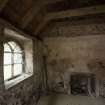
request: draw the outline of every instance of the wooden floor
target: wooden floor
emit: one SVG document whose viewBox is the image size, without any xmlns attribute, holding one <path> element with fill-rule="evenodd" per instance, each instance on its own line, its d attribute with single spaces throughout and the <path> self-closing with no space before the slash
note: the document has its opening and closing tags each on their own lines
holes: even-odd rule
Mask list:
<svg viewBox="0 0 105 105">
<path fill-rule="evenodd" d="M 105 99 L 103 98 L 99 98 L 84 96 L 73 96 L 61 94 L 55 94 L 47 96 L 42 96 L 39 101 L 37 105 L 105 105 Z"/>
</svg>

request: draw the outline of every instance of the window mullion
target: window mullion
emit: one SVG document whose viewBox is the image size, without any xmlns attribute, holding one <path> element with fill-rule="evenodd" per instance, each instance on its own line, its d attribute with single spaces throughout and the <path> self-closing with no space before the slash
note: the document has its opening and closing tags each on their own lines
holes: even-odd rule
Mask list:
<svg viewBox="0 0 105 105">
<path fill-rule="evenodd" d="M 12 77 L 14 77 L 14 52 L 12 50 L 12 56 L 11 60 L 12 64 L 11 63 L 12 67 L 11 66 L 12 73 Z"/>
</svg>

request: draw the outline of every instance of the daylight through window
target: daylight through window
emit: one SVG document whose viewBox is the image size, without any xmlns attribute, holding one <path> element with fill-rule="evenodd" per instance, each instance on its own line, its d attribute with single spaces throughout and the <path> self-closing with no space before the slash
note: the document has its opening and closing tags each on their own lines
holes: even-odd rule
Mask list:
<svg viewBox="0 0 105 105">
<path fill-rule="evenodd" d="M 23 52 L 21 48 L 16 42 L 12 41 L 5 43 L 4 46 L 4 80 L 9 80 L 15 78 L 19 76 L 23 73 Z"/>
</svg>

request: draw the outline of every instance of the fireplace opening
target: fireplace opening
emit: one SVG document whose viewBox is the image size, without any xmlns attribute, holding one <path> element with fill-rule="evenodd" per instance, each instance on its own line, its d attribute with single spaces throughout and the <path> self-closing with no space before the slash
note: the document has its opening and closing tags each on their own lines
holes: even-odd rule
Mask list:
<svg viewBox="0 0 105 105">
<path fill-rule="evenodd" d="M 74 74 L 76 75 L 71 75 L 71 80 L 70 84 L 71 88 L 71 94 L 76 95 L 80 95 L 78 94 L 83 95 L 89 95 L 95 93 L 95 80 L 93 75 L 79 74 Z"/>
</svg>

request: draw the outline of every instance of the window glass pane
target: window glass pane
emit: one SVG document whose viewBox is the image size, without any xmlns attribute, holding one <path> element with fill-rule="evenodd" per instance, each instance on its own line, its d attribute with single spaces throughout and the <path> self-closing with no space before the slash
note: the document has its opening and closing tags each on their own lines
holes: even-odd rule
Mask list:
<svg viewBox="0 0 105 105">
<path fill-rule="evenodd" d="M 6 80 L 12 78 L 12 76 L 15 76 L 22 74 L 23 70 L 22 72 L 23 67 L 23 63 L 22 65 L 23 61 L 22 55 L 23 57 L 22 52 L 22 51 L 20 47 L 19 45 L 18 47 L 18 44 L 12 41 L 11 41 L 6 44 L 4 44 L 4 80 Z M 14 67 L 13 70 L 12 72 L 12 67 Z M 14 52 L 12 52 L 13 49 Z M 14 65 L 12 65 L 13 62 Z M 12 74 L 13 71 L 13 75 Z"/>
<path fill-rule="evenodd" d="M 22 51 L 20 47 L 18 46 L 16 46 L 14 50 L 14 52 L 22 53 Z"/>
<path fill-rule="evenodd" d="M 15 64 L 14 67 L 14 76 L 21 74 L 22 74 L 22 64 Z"/>
<path fill-rule="evenodd" d="M 11 41 L 7 43 L 12 47 L 13 50 L 17 45 L 15 42 Z"/>
<path fill-rule="evenodd" d="M 14 53 L 14 63 L 22 63 L 22 54 L 20 54 Z"/>
<path fill-rule="evenodd" d="M 11 63 L 12 54 L 10 53 L 4 53 L 4 65 L 7 64 L 11 64 L 12 62 Z"/>
<path fill-rule="evenodd" d="M 11 66 L 12 65 L 7 65 L 9 66 L 4 66 L 4 80 L 10 79 L 12 77 Z"/>
<path fill-rule="evenodd" d="M 8 44 L 4 44 L 4 52 L 11 52 L 11 50 Z"/>
</svg>

